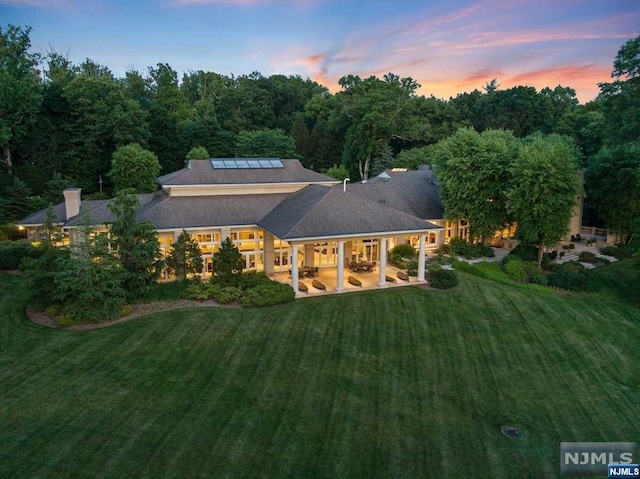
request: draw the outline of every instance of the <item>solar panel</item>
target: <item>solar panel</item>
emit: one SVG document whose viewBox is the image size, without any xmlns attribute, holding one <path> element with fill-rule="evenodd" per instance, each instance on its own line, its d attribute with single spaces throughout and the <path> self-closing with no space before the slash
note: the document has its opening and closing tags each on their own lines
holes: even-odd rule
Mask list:
<svg viewBox="0 0 640 479">
<path fill-rule="evenodd" d="M 211 163 L 214 169 L 245 169 L 249 168 L 262 169 L 285 168 L 281 160 L 277 158 L 267 159 L 232 159 L 226 158 L 224 159 L 210 159 Z"/>
</svg>

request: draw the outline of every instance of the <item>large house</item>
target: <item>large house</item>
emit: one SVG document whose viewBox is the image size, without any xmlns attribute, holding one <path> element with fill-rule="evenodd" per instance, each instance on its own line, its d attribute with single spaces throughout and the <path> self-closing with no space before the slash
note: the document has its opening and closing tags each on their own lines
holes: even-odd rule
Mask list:
<svg viewBox="0 0 640 479">
<path fill-rule="evenodd" d="M 465 221 L 446 221 L 432 170 L 402 171 L 389 170 L 365 182 L 349 184 L 304 168 L 299 161 L 270 158 L 191 160 L 185 168 L 157 179 L 161 189 L 153 194 L 137 195 L 141 205 L 137 215 L 138 221 L 151 221 L 156 227 L 163 253 L 167 254 L 172 243 L 184 229 L 199 242 L 205 264 L 203 277 L 212 272 L 212 257 L 226 237 L 230 238 L 242 254 L 246 268 L 263 271 L 267 274 L 289 273 L 294 290 L 298 290 L 299 270 L 310 268 L 336 272 L 332 282 L 337 292 L 342 292 L 346 283 L 345 270 L 351 263 L 376 262 L 378 286 L 385 286 L 387 271 L 387 251 L 397 244 L 412 244 L 418 251 L 418 281 L 425 281 L 425 255 L 453 237 L 467 237 L 468 227 Z M 70 188 L 64 191 L 65 202 L 53 207 L 55 221 L 68 242 L 76 242 L 78 233 L 87 224 L 98 230 L 106 230 L 114 218 L 108 207 L 111 200 L 82 201 L 80 188 Z M 27 217 L 19 223 L 30 239 L 37 240 L 37 231 L 46 222 L 47 210 L 42 210 Z"/>
<path fill-rule="evenodd" d="M 352 262 L 375 262 L 380 286 L 385 283 L 388 250 L 397 244 L 410 243 L 419 251 L 418 281 L 424 281 L 426 251 L 435 249 L 451 237 L 467 235 L 465 223 L 445 221 L 441 202 L 430 170 L 408 171 L 388 171 L 364 183 L 347 184 L 303 167 L 298 160 L 282 160 L 273 158 L 231 159 L 191 160 L 185 168 L 157 179 L 161 189 L 153 194 L 138 195 L 141 206 L 137 215 L 139 221 L 150 221 L 156 226 L 162 250 L 165 254 L 182 230 L 188 231 L 199 243 L 205 263 L 204 277 L 211 272 L 212 256 L 225 238 L 230 237 L 243 256 L 246 267 L 272 274 L 280 272 L 290 273 L 293 289 L 298 290 L 298 269 L 306 267 L 335 271 L 336 292 L 342 291 L 345 283 L 345 268 Z M 97 229 L 105 228 L 114 219 L 108 207 L 110 200 L 82 201 L 80 188 L 70 188 L 64 191 L 65 202 L 53 207 L 55 221 L 69 243 L 76 241 L 79 230 L 88 223 Z M 26 217 L 19 224 L 31 239 L 37 239 L 37 230 L 45 223 L 46 209 Z"/>
</svg>

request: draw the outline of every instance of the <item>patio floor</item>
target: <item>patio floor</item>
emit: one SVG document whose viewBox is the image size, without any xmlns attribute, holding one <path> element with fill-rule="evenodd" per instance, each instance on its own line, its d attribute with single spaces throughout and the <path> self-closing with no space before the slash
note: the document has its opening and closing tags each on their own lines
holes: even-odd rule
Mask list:
<svg viewBox="0 0 640 479">
<path fill-rule="evenodd" d="M 299 283 L 304 283 L 308 288 L 308 292 L 297 292 L 296 297 L 301 298 L 305 297 L 332 294 L 339 294 L 336 290 L 337 286 L 337 274 L 335 268 L 328 268 L 324 269 L 320 269 L 317 275 L 313 278 L 303 278 L 299 279 Z M 379 279 L 379 270 L 368 273 L 351 273 L 347 267 L 344 271 L 344 291 L 341 293 L 378 289 L 382 288 L 378 285 Z M 397 272 L 402 270 L 387 264 L 386 271 L 386 275 L 395 279 L 395 282 L 386 281 L 386 287 L 397 287 L 422 284 L 415 277 L 409 277 L 408 281 L 402 280 L 397 278 Z M 291 279 L 287 273 L 275 273 L 273 279 L 286 284 L 291 284 Z M 326 291 L 319 290 L 313 287 L 312 283 L 315 278 L 326 286 Z M 362 286 L 356 286 L 349 283 L 348 279 L 350 275 L 362 282 Z"/>
</svg>

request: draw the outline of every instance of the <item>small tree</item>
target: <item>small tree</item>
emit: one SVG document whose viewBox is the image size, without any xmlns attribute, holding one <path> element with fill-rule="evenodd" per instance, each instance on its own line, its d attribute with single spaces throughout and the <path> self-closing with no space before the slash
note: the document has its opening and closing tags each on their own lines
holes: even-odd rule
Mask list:
<svg viewBox="0 0 640 479">
<path fill-rule="evenodd" d="M 194 277 L 202 273 L 203 267 L 203 261 L 200 248 L 198 244 L 189 233 L 184 230 L 173 244 L 169 255 L 167 259 L 167 266 L 175 275 L 178 279 L 183 280 L 190 277 Z"/>
<path fill-rule="evenodd" d="M 209 158 L 209 154 L 206 148 L 199 146 L 195 147 L 194 147 L 187 153 L 186 158 L 186 160 L 204 159 L 208 159 Z"/>
<path fill-rule="evenodd" d="M 321 171 L 326 175 L 334 178 L 341 181 L 349 177 L 349 171 L 342 165 L 339 166 L 335 164 L 332 167 Z"/>
<path fill-rule="evenodd" d="M 117 260 L 109 251 L 108 237 L 104 233 L 93 236 L 88 228 L 83 235 L 83 239 L 74 246 L 71 255 L 57 258 L 55 263 L 56 269 L 54 274 L 55 282 L 55 299 L 64 304 L 64 310 L 70 314 L 76 320 L 83 322 L 95 322 L 120 316 L 122 307 L 125 303 L 126 294 L 123 285 L 123 279 L 126 274 Z"/>
<path fill-rule="evenodd" d="M 238 249 L 228 236 L 222 243 L 220 247 L 219 252 L 213 255 L 212 264 L 213 275 L 222 283 L 228 285 L 235 284 L 237 278 L 242 272 L 243 265 L 242 256 Z"/>
<path fill-rule="evenodd" d="M 69 258 L 69 250 L 66 246 L 56 245 L 61 239 L 61 235 L 54 223 L 54 214 L 52 206 L 48 207 L 44 226 L 38 230 L 37 235 L 41 243 L 40 255 L 35 258 L 24 258 L 21 266 L 25 280 L 25 293 L 30 298 L 31 302 L 44 307 L 48 306 L 56 301 L 57 295 L 55 280 L 58 262 Z"/>
<path fill-rule="evenodd" d="M 132 143 L 125 146 L 120 147 L 113 153 L 112 160 L 112 168 L 109 174 L 113 180 L 116 191 L 131 188 L 135 189 L 139 193 L 150 193 L 156 190 L 156 178 L 159 174 L 160 170 L 160 165 L 157 156 L 150 151 L 143 149 L 138 143 Z"/>
<path fill-rule="evenodd" d="M 143 297 L 151 291 L 160 274 L 163 263 L 161 256 L 159 243 L 154 225 L 150 222 L 138 222 L 135 216 L 140 205 L 138 200 L 131 190 L 122 190 L 108 207 L 116 218 L 111 226 L 112 244 L 116 249 L 116 255 L 125 273 L 124 285 L 130 299 Z"/>
</svg>

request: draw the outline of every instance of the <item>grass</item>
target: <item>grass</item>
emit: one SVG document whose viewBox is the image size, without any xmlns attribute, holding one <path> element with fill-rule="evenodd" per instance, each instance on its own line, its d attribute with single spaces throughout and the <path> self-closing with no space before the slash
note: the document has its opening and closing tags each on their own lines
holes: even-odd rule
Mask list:
<svg viewBox="0 0 640 479">
<path fill-rule="evenodd" d="M 634 277 L 627 261 L 600 268 L 606 290 L 596 294 L 565 297 L 516 288 L 462 273 L 459 287 L 445 291 L 427 291 L 411 287 L 301 300 L 292 304 L 257 310 L 233 309 L 193 309 L 156 314 L 109 328 L 87 332 L 49 330 L 27 322 L 23 304 L 11 294 L 20 278 L 0 275 L 0 393 L 0 478 L 96 478 L 183 478 L 188 477 L 269 478 L 416 478 L 421 477 L 558 478 L 560 441 L 637 441 L 640 418 L 640 310 L 632 305 L 625 281 Z M 500 433 L 501 426 L 519 427 L 523 437 L 511 440 Z"/>
</svg>

